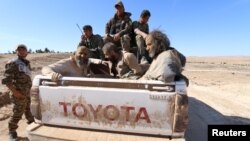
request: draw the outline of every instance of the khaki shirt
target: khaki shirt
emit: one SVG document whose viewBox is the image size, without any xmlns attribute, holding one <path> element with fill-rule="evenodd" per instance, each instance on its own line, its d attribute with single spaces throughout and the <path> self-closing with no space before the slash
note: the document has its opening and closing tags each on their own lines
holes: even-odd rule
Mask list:
<svg viewBox="0 0 250 141">
<path fill-rule="evenodd" d="M 122 51 L 122 56 L 120 60 L 119 60 L 117 64 L 116 69 L 118 73 L 118 77 L 122 77 L 125 74 L 131 71 L 133 72 L 131 73 L 138 75 L 142 75 L 142 70 L 141 66 L 137 63 L 137 60 L 134 54 L 130 53 L 131 52 Z"/>
<path fill-rule="evenodd" d="M 42 73 L 43 75 L 52 76 L 53 73 L 59 73 L 63 76 L 81 77 L 87 76 L 87 75 L 92 72 L 88 72 L 89 70 L 89 66 L 91 63 L 96 64 L 101 64 L 101 60 L 92 58 L 89 58 L 89 60 L 85 68 L 79 68 L 76 63 L 73 57 L 69 57 L 71 58 L 61 60 L 53 64 L 46 66 L 42 68 Z"/>
<path fill-rule="evenodd" d="M 176 53 L 172 50 L 168 50 L 161 53 L 154 59 L 146 73 L 143 75 L 141 79 L 144 80 L 158 80 L 166 82 L 170 82 L 174 81 L 176 75 L 180 74 L 182 70 L 182 67 L 179 59 L 176 55 Z"/>
</svg>

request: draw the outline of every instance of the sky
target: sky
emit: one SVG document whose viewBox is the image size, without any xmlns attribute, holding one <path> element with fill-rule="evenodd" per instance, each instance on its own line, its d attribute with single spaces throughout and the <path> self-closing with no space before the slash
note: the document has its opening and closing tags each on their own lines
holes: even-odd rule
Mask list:
<svg viewBox="0 0 250 141">
<path fill-rule="evenodd" d="M 122 0 L 126 11 L 132 13 L 131 19 L 134 21 L 139 19 L 141 11 L 145 9 L 150 10 L 151 14 L 149 21 L 149 25 L 150 31 L 158 29 L 164 32 L 169 38 L 172 46 L 187 56 L 250 56 L 250 0 Z M 0 53 L 5 53 L 12 52 L 17 44 L 23 43 L 33 51 L 47 48 L 51 50 L 63 52 L 71 52 L 75 51 L 80 40 L 81 32 L 77 26 L 77 24 L 81 27 L 87 24 L 92 25 L 94 34 L 99 34 L 103 36 L 105 32 L 105 25 L 115 13 L 114 5 L 118 0 L 0 0 Z"/>
</svg>

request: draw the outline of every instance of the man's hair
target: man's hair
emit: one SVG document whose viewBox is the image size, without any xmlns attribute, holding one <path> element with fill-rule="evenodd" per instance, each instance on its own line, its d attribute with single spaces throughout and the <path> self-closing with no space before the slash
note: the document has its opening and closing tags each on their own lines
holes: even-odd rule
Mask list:
<svg viewBox="0 0 250 141">
<path fill-rule="evenodd" d="M 148 10 L 143 10 L 141 13 L 140 17 L 150 17 L 151 15 L 150 11 Z"/>
<path fill-rule="evenodd" d="M 115 44 L 111 42 L 107 42 L 103 47 L 103 49 L 102 47 L 103 52 L 109 52 L 113 51 L 117 53 L 121 50 L 115 45 Z"/>
<path fill-rule="evenodd" d="M 26 45 L 22 44 L 19 44 L 17 45 L 15 50 L 17 51 L 19 48 L 23 48 L 27 50 L 27 49 Z"/>
<path fill-rule="evenodd" d="M 92 31 L 92 26 L 90 25 L 87 25 L 83 26 L 83 28 L 84 32 L 85 30 L 89 30 Z"/>
<path fill-rule="evenodd" d="M 118 0 L 116 4 L 115 3 L 115 8 L 117 8 L 119 6 L 123 8 L 125 10 L 124 6 L 121 0 Z"/>
<path fill-rule="evenodd" d="M 159 30 L 154 30 L 148 34 L 151 35 L 153 38 L 155 42 L 156 46 L 155 54 L 156 56 L 162 52 L 169 49 L 170 47 L 170 41 L 166 34 L 165 34 Z"/>
<path fill-rule="evenodd" d="M 76 52 L 75 50 L 73 53 L 74 56 L 78 50 L 83 49 L 88 51 L 89 53 L 89 49 L 85 46 L 77 46 Z"/>
</svg>

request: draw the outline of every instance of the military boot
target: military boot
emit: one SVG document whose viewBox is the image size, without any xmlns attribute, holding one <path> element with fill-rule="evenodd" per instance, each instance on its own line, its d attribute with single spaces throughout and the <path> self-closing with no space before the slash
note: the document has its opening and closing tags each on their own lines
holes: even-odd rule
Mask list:
<svg viewBox="0 0 250 141">
<path fill-rule="evenodd" d="M 17 137 L 17 132 L 16 131 L 13 131 L 9 132 L 9 141 L 16 141 L 18 136 Z"/>
</svg>

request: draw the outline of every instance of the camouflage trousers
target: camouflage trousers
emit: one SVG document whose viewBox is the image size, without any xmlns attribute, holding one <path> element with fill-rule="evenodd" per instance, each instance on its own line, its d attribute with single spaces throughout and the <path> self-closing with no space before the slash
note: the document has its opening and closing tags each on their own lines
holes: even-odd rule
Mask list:
<svg viewBox="0 0 250 141">
<path fill-rule="evenodd" d="M 117 47 L 121 48 L 125 51 L 129 52 L 130 50 L 130 43 L 131 37 L 130 39 L 129 35 L 126 34 L 122 36 L 119 41 L 115 41 L 113 37 L 111 36 L 105 36 L 104 39 L 104 43 L 110 42 L 114 43 Z"/>
<path fill-rule="evenodd" d="M 145 41 L 141 35 L 136 35 L 136 43 L 138 48 L 138 52 L 140 56 L 144 56 L 145 54 L 146 48 Z"/>
<path fill-rule="evenodd" d="M 18 127 L 18 123 L 21 119 L 23 114 L 25 114 L 25 116 L 28 121 L 27 123 L 30 123 L 34 121 L 34 118 L 31 113 L 30 108 L 31 99 L 30 96 L 26 96 L 26 97 L 22 99 L 18 99 L 13 96 L 12 95 L 12 100 L 14 104 L 13 110 L 13 114 L 10 119 L 9 121 L 9 125 L 8 125 L 10 133 L 11 132 L 15 132 Z"/>
</svg>

